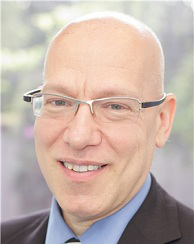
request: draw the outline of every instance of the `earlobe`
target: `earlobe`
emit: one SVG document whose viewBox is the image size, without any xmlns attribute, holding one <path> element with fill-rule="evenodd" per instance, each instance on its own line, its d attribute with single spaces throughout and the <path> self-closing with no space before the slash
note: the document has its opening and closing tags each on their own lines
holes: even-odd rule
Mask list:
<svg viewBox="0 0 194 244">
<path fill-rule="evenodd" d="M 175 113 L 176 107 L 176 98 L 174 94 L 168 94 L 166 98 L 164 103 L 161 106 L 158 116 L 158 126 L 156 138 L 156 146 L 159 148 L 164 146 L 169 137 L 171 131 Z"/>
</svg>

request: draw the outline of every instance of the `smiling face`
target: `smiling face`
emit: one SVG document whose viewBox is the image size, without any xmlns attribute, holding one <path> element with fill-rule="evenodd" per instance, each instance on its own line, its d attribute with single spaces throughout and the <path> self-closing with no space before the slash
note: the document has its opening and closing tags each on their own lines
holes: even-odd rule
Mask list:
<svg viewBox="0 0 194 244">
<path fill-rule="evenodd" d="M 109 123 L 98 122 L 92 114 L 87 104 L 82 104 L 72 121 L 67 123 L 63 120 L 41 118 L 37 118 L 35 124 L 35 140 L 37 155 L 40 167 L 49 187 L 62 209 L 65 220 L 73 228 L 72 220 L 93 222 L 111 214 L 125 205 L 137 192 L 145 180 L 150 169 L 157 135 L 158 124 L 157 119 L 159 108 L 155 107 L 142 111 L 135 123 L 126 120 Z M 162 98 L 161 80 L 161 71 L 162 63 L 159 48 L 154 39 L 149 33 L 137 30 L 117 20 L 111 19 L 95 19 L 71 25 L 64 30 L 53 42 L 48 53 L 45 69 L 45 80 L 43 91 L 51 93 L 64 95 L 84 100 L 115 96 L 130 96 L 145 102 Z"/>
</svg>

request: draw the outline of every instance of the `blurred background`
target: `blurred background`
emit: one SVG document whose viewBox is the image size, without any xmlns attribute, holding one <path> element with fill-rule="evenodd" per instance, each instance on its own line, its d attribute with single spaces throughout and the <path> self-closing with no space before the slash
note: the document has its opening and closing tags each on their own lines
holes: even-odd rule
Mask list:
<svg viewBox="0 0 194 244">
<path fill-rule="evenodd" d="M 152 28 L 160 39 L 163 47 L 166 60 L 165 87 L 166 92 L 176 93 L 178 105 L 173 130 L 169 141 L 163 149 L 156 150 L 152 171 L 160 183 L 169 193 L 188 206 L 193 208 L 193 88 L 193 9 L 190 1 L 82 1 L 29 1 L 1 1 L 1 38 L 2 46 L 1 50 L 2 58 L 1 91 L 1 110 L 2 114 L 1 125 L 1 139 L 2 143 L 1 188 L 2 193 L 1 206 L 3 220 L 49 207 L 51 199 L 51 195 L 38 168 L 34 147 L 33 128 L 34 119 L 30 105 L 22 101 L 22 94 L 42 84 L 42 76 L 44 59 L 47 47 L 54 34 L 68 22 L 84 14 L 96 11 L 105 10 L 119 11 L 136 17 Z"/>
</svg>

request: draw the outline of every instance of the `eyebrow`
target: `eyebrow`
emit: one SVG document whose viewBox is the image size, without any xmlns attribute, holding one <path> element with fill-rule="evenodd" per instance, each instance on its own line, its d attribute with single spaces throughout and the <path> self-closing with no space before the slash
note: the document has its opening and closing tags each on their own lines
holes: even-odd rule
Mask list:
<svg viewBox="0 0 194 244">
<path fill-rule="evenodd" d="M 128 92 L 126 89 L 121 89 L 109 88 L 111 89 L 106 89 L 98 91 L 97 93 L 98 97 L 97 98 L 113 97 L 121 97 L 119 96 L 128 97 L 135 97 L 133 98 L 137 97 L 137 94 L 129 90 Z"/>
<path fill-rule="evenodd" d="M 110 97 L 118 97 L 122 96 L 125 97 L 129 97 L 138 98 L 139 97 L 137 93 L 131 90 L 127 90 L 122 88 L 118 88 L 118 89 L 112 87 L 110 88 L 106 88 L 102 90 L 96 91 L 94 92 L 96 93 L 91 93 L 94 95 L 93 98 L 94 99 Z M 75 98 L 75 92 L 70 88 L 58 85 L 49 85 L 51 84 L 47 85 L 49 86 L 43 85 L 43 92 L 58 93 L 60 94 L 58 95 L 66 95 Z"/>
<path fill-rule="evenodd" d="M 71 96 L 73 93 L 72 94 L 72 89 L 70 89 L 70 88 L 57 85 L 52 85 L 48 84 L 50 85 L 43 85 L 42 91 L 48 93 L 59 93 L 61 95 L 65 95 L 63 94 Z"/>
</svg>

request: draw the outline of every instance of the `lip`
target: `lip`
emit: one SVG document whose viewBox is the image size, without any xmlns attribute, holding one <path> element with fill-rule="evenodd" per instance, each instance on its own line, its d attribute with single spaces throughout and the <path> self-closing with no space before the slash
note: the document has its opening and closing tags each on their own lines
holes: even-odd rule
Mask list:
<svg viewBox="0 0 194 244">
<path fill-rule="evenodd" d="M 87 182 L 95 178 L 99 175 L 106 170 L 107 166 L 107 164 L 103 163 L 101 163 L 93 161 L 83 161 L 71 159 L 64 158 L 59 160 L 58 161 L 59 167 L 60 167 L 62 171 L 69 180 L 75 182 Z M 89 165 L 104 166 L 96 170 L 79 173 L 72 170 L 66 168 L 62 163 L 62 162 L 66 162 L 80 166 Z"/>
<path fill-rule="evenodd" d="M 102 163 L 95 161 L 82 160 L 78 160 L 66 158 L 61 158 L 57 161 L 62 162 L 66 162 L 77 165 L 81 166 L 88 165 L 94 165 L 101 166 L 106 165 L 106 163 Z"/>
</svg>

